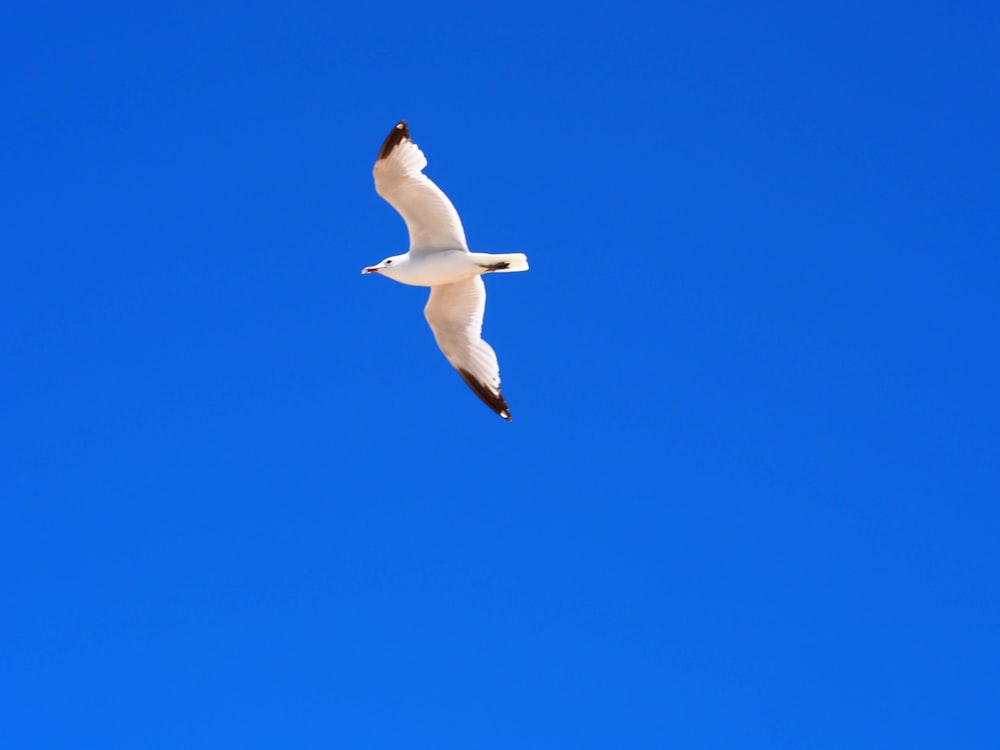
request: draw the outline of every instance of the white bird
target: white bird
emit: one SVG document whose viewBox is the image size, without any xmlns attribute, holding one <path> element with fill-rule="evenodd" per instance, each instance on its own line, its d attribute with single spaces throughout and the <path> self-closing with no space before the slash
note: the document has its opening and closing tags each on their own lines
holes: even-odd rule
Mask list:
<svg viewBox="0 0 1000 750">
<path fill-rule="evenodd" d="M 408 285 L 432 287 L 424 313 L 441 351 L 479 398 L 504 419 L 510 421 L 510 411 L 500 391 L 499 365 L 494 349 L 480 337 L 487 293 L 480 275 L 488 273 L 528 270 L 527 257 L 522 253 L 500 254 L 474 253 L 469 251 L 458 213 L 444 192 L 421 172 L 428 162 L 421 150 L 410 138 L 407 123 L 401 120 L 383 142 L 373 170 L 376 191 L 403 217 L 409 233 L 410 247 L 407 253 L 390 257 L 362 270 L 363 274 L 376 273 Z"/>
</svg>

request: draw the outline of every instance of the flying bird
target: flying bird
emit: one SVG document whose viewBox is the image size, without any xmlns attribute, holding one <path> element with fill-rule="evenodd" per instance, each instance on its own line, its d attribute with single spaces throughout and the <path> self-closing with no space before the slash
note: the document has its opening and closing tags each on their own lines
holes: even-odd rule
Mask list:
<svg viewBox="0 0 1000 750">
<path fill-rule="evenodd" d="M 411 139 L 407 123 L 401 120 L 390 132 L 380 150 L 373 169 L 376 192 L 402 216 L 408 229 L 410 244 L 408 253 L 389 257 L 377 264 L 363 268 L 362 274 L 379 274 L 404 284 L 431 288 L 424 315 L 443 354 L 477 396 L 503 419 L 511 421 L 510 409 L 500 392 L 499 364 L 494 350 L 481 336 L 486 297 L 482 275 L 489 273 L 524 271 L 529 269 L 526 255 L 520 253 L 494 254 L 469 252 L 459 214 L 445 193 L 422 172 L 428 161 L 420 149 Z"/>
</svg>

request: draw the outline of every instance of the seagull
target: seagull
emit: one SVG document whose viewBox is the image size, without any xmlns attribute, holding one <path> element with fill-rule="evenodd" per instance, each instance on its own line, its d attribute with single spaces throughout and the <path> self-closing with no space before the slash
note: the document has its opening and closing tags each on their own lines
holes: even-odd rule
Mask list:
<svg viewBox="0 0 1000 750">
<path fill-rule="evenodd" d="M 373 170 L 376 192 L 402 216 L 408 229 L 410 244 L 408 253 L 389 257 L 377 264 L 363 268 L 362 274 L 378 274 L 404 284 L 432 288 L 423 312 L 442 353 L 476 395 L 504 420 L 511 421 L 510 409 L 500 392 L 499 364 L 494 350 L 481 336 L 486 297 L 482 275 L 489 273 L 525 271 L 529 268 L 526 255 L 520 253 L 494 254 L 470 252 L 459 215 L 446 194 L 422 172 L 428 161 L 420 149 L 411 139 L 406 121 L 400 121 L 387 136 L 379 152 Z"/>
</svg>

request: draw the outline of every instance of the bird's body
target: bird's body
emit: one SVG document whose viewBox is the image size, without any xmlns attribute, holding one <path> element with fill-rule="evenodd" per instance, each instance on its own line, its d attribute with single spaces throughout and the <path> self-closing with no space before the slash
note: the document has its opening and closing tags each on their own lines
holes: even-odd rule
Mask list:
<svg viewBox="0 0 1000 750">
<path fill-rule="evenodd" d="M 473 253 L 467 250 L 443 250 L 437 252 L 416 254 L 410 253 L 399 256 L 393 256 L 391 264 L 380 269 L 379 273 L 403 284 L 428 287 L 465 281 L 485 273 L 513 270 L 526 270 L 521 268 L 512 269 L 510 255 L 524 257 L 519 254 L 502 255 L 482 253 Z"/>
<path fill-rule="evenodd" d="M 408 285 L 432 287 L 424 312 L 440 349 L 473 391 L 500 416 L 509 421 L 510 412 L 500 390 L 499 366 L 494 351 L 480 336 L 485 305 L 485 288 L 480 276 L 487 273 L 528 270 L 527 257 L 520 253 L 498 254 L 469 252 L 459 216 L 448 198 L 422 171 L 428 161 L 410 138 L 406 123 L 402 120 L 389 134 L 382 146 L 373 171 L 377 192 L 401 214 L 407 224 L 411 246 L 407 253 L 387 258 L 377 265 L 366 267 L 361 273 L 376 273 Z"/>
</svg>

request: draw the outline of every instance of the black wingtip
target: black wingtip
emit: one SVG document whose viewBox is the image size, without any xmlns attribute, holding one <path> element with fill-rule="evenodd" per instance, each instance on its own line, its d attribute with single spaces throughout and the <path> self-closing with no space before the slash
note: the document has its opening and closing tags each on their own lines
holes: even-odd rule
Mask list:
<svg viewBox="0 0 1000 750">
<path fill-rule="evenodd" d="M 483 402 L 502 418 L 509 422 L 511 421 L 511 416 L 507 405 L 502 395 L 493 392 L 482 383 L 475 378 L 469 371 L 462 369 L 458 369 L 458 371 L 464 381 Z"/>
<path fill-rule="evenodd" d="M 410 140 L 408 126 L 405 120 L 401 120 L 388 135 L 383 143 L 378 156 L 378 161 L 387 158 L 396 146 L 405 140 Z"/>
</svg>

